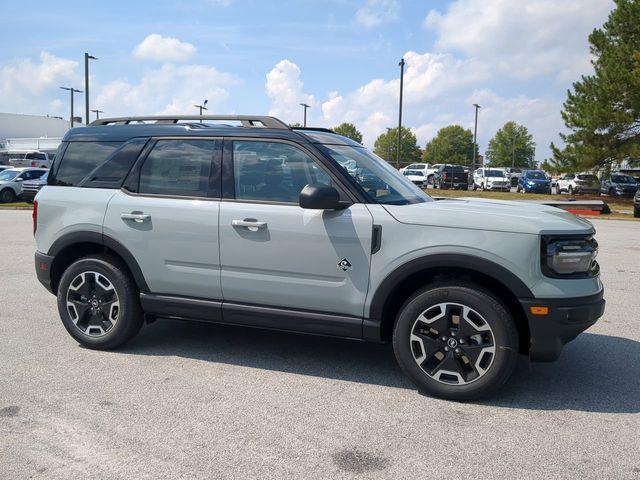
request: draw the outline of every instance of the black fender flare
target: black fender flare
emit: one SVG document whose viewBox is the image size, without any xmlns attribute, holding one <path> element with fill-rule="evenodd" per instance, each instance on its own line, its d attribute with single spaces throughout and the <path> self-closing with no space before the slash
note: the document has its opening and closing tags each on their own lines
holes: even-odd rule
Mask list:
<svg viewBox="0 0 640 480">
<path fill-rule="evenodd" d="M 393 293 L 396 286 L 414 274 L 420 271 L 435 268 L 457 268 L 472 271 L 487 276 L 500 283 L 510 290 L 513 295 L 518 298 L 534 298 L 533 294 L 526 284 L 512 272 L 506 268 L 489 260 L 477 256 L 462 254 L 433 254 L 411 260 L 394 269 L 380 284 L 373 295 L 369 310 L 368 318 L 364 319 L 363 330 L 363 337 L 377 341 L 381 339 L 384 309 L 389 296 Z"/>
<path fill-rule="evenodd" d="M 133 276 L 137 286 L 141 292 L 149 292 L 149 288 L 139 265 L 132 253 L 123 245 L 111 237 L 98 232 L 88 231 L 74 231 L 66 234 L 57 239 L 48 250 L 47 255 L 54 257 L 67 248 L 76 244 L 87 243 L 91 243 L 103 246 L 115 252 L 126 264 Z"/>
</svg>

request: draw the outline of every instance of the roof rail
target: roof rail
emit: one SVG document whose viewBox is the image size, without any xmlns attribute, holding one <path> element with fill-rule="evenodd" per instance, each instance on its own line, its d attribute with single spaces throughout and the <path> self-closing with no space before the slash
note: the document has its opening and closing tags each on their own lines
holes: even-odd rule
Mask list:
<svg viewBox="0 0 640 480">
<path fill-rule="evenodd" d="M 303 131 L 307 130 L 308 131 L 318 131 L 335 134 L 336 132 L 333 130 L 328 128 L 318 127 L 299 127 L 295 126 L 297 127 L 291 127 L 292 130 L 299 130 Z"/>
<path fill-rule="evenodd" d="M 167 116 L 136 116 L 98 119 L 90 123 L 89 126 L 98 126 L 118 124 L 123 124 L 127 125 L 132 123 L 153 121 L 160 124 L 175 124 L 182 120 L 193 120 L 197 121 L 210 120 L 229 120 L 241 122 L 242 126 L 247 128 L 256 127 L 279 129 L 291 129 L 288 125 L 275 117 L 267 116 L 239 115 L 171 115 Z"/>
</svg>

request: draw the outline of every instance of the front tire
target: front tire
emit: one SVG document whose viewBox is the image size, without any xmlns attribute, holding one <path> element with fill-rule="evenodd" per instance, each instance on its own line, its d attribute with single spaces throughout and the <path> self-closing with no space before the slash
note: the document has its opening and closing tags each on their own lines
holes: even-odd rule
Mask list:
<svg viewBox="0 0 640 480">
<path fill-rule="evenodd" d="M 505 384 L 515 368 L 518 349 L 518 335 L 514 320 L 502 302 L 493 295 L 474 284 L 453 284 L 445 283 L 426 287 L 415 294 L 403 305 L 394 327 L 393 344 L 395 355 L 402 370 L 417 386 L 419 390 L 430 395 L 451 400 L 472 400 L 493 394 Z"/>
<path fill-rule="evenodd" d="M 14 192 L 11 188 L 4 188 L 0 193 L 0 203 L 10 203 L 14 201 L 15 201 L 16 196 Z"/>
<path fill-rule="evenodd" d="M 143 323 L 143 316 L 140 304 L 138 291 L 125 266 L 115 258 L 101 255 L 81 258 L 68 267 L 61 278 L 57 295 L 59 313 L 64 326 L 70 335 L 83 346 L 92 349 L 111 349 L 123 345 L 137 334 Z"/>
</svg>

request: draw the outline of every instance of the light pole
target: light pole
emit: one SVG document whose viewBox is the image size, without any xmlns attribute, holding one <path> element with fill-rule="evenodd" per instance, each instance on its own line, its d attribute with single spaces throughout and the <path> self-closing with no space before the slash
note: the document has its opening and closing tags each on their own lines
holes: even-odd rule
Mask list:
<svg viewBox="0 0 640 480">
<path fill-rule="evenodd" d="M 199 109 L 199 116 L 202 117 L 203 110 L 208 110 L 206 106 L 209 100 L 205 99 L 202 105 L 195 105 L 193 106 Z M 202 123 L 202 119 L 200 119 L 200 123 Z"/>
<path fill-rule="evenodd" d="M 477 144 L 477 130 L 478 116 L 478 112 L 481 107 L 477 104 L 472 104 L 475 108 L 475 123 L 474 130 L 473 151 L 473 168 L 475 172 L 476 166 Z"/>
<path fill-rule="evenodd" d="M 390 164 L 391 162 L 391 138 L 390 131 L 391 133 L 391 128 L 388 127 L 386 128 L 387 132 L 387 160 Z"/>
<path fill-rule="evenodd" d="M 89 122 L 89 79 L 89 59 L 97 60 L 97 57 L 90 55 L 85 52 L 84 55 L 85 79 L 85 122 L 88 126 Z"/>
<path fill-rule="evenodd" d="M 515 136 L 513 136 L 512 139 L 512 168 L 515 168 Z"/>
<path fill-rule="evenodd" d="M 308 104 L 304 103 L 300 103 L 300 104 L 303 108 L 304 113 L 303 114 L 303 126 L 306 127 L 307 125 L 307 109 L 311 107 Z"/>
<path fill-rule="evenodd" d="M 70 107 L 71 111 L 70 120 L 70 128 L 73 128 L 74 124 L 74 93 L 83 93 L 82 91 L 75 89 L 71 87 L 59 87 L 62 89 L 70 92 Z"/>
<path fill-rule="evenodd" d="M 400 68 L 400 81 L 399 104 L 399 120 L 398 125 L 397 144 L 396 167 L 399 168 L 401 147 L 401 138 L 402 116 L 403 90 L 403 78 L 405 62 L 403 57 L 398 64 Z"/>
<path fill-rule="evenodd" d="M 93 111 L 96 115 L 96 120 L 100 119 L 99 118 L 99 114 L 101 113 L 104 113 L 104 111 L 97 109 L 93 109 L 95 110 L 91 110 L 92 113 Z"/>
</svg>

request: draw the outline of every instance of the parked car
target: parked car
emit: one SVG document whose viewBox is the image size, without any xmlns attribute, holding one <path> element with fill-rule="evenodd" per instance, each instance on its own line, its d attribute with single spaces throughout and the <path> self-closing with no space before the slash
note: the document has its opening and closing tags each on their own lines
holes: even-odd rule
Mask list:
<svg viewBox="0 0 640 480">
<path fill-rule="evenodd" d="M 392 343 L 400 367 L 423 392 L 450 399 L 469 399 L 493 393 L 505 383 L 514 370 L 519 352 L 538 362 L 557 359 L 563 345 L 596 322 L 604 310 L 603 289 L 596 260 L 597 244 L 592 223 L 553 207 L 482 199 L 433 200 L 387 163 L 353 140 L 319 129 L 298 130 L 273 117 L 241 116 L 205 116 L 190 120 L 198 128 L 183 128 L 187 117 L 132 117 L 100 120 L 66 132 L 57 165 L 34 203 L 35 265 L 38 280 L 56 296 L 61 323 L 78 343 L 92 349 L 115 349 L 135 336 L 145 321 L 168 317 L 258 327 Z M 366 173 L 385 187 L 365 190 L 357 177 Z M 219 126 L 203 122 L 237 120 L 243 126 Z M 350 159 L 359 165 L 354 176 L 341 166 Z"/>
<path fill-rule="evenodd" d="M 20 154 L 10 154 L 9 163 L 12 167 L 31 167 L 50 168 L 55 157 L 55 152 L 45 152 L 33 151 Z"/>
<path fill-rule="evenodd" d="M 473 179 L 473 189 L 489 190 L 496 191 L 496 190 L 503 191 L 510 191 L 510 184 L 509 180 L 506 176 L 506 172 L 504 170 L 489 168 L 479 168 L 474 172 Z"/>
<path fill-rule="evenodd" d="M 32 180 L 27 180 L 22 182 L 22 200 L 26 202 L 32 203 L 34 199 L 38 193 L 47 183 L 49 171 L 47 171 L 39 178 Z"/>
<path fill-rule="evenodd" d="M 634 196 L 639 187 L 635 179 L 631 176 L 626 174 L 612 173 L 611 175 L 603 179 L 600 186 L 600 192 L 612 196 L 630 197 Z"/>
<path fill-rule="evenodd" d="M 39 178 L 47 172 L 47 169 L 35 168 L 12 168 L 0 172 L 0 203 L 7 203 L 15 201 L 22 193 L 23 182 L 27 180 L 31 180 Z"/>
<path fill-rule="evenodd" d="M 424 171 L 430 167 L 430 163 L 415 163 L 399 169 L 400 172 L 403 173 L 407 170 L 420 170 Z"/>
<path fill-rule="evenodd" d="M 638 189 L 635 194 L 633 202 L 634 204 L 634 217 L 636 218 L 640 218 L 640 189 Z"/>
<path fill-rule="evenodd" d="M 427 185 L 434 185 L 435 173 L 443 164 L 433 164 L 425 170 L 425 174 Z"/>
<path fill-rule="evenodd" d="M 561 193 L 566 192 L 570 195 L 579 194 L 600 194 L 600 181 L 594 174 L 586 172 L 576 174 L 574 173 L 568 173 L 562 176 L 557 180 L 555 188 L 555 193 Z"/>
<path fill-rule="evenodd" d="M 426 185 L 425 174 L 425 170 L 412 170 L 406 169 L 402 174 L 408 179 L 416 185 L 421 187 Z"/>
<path fill-rule="evenodd" d="M 451 188 L 456 189 L 461 189 L 468 190 L 468 174 L 463 166 L 455 165 L 441 165 L 435 173 L 434 176 L 434 188 L 447 189 Z"/>
<path fill-rule="evenodd" d="M 521 193 L 536 193 L 551 194 L 551 181 L 543 171 L 539 170 L 524 170 L 518 182 L 517 191 Z"/>
<path fill-rule="evenodd" d="M 509 178 L 510 183 L 511 187 L 517 187 L 518 181 L 522 174 L 522 169 L 517 167 L 506 167 L 507 178 Z"/>
<path fill-rule="evenodd" d="M 4 171 L 5 170 L 13 168 L 12 166 L 8 165 L 0 165 L 0 172 Z"/>
</svg>

